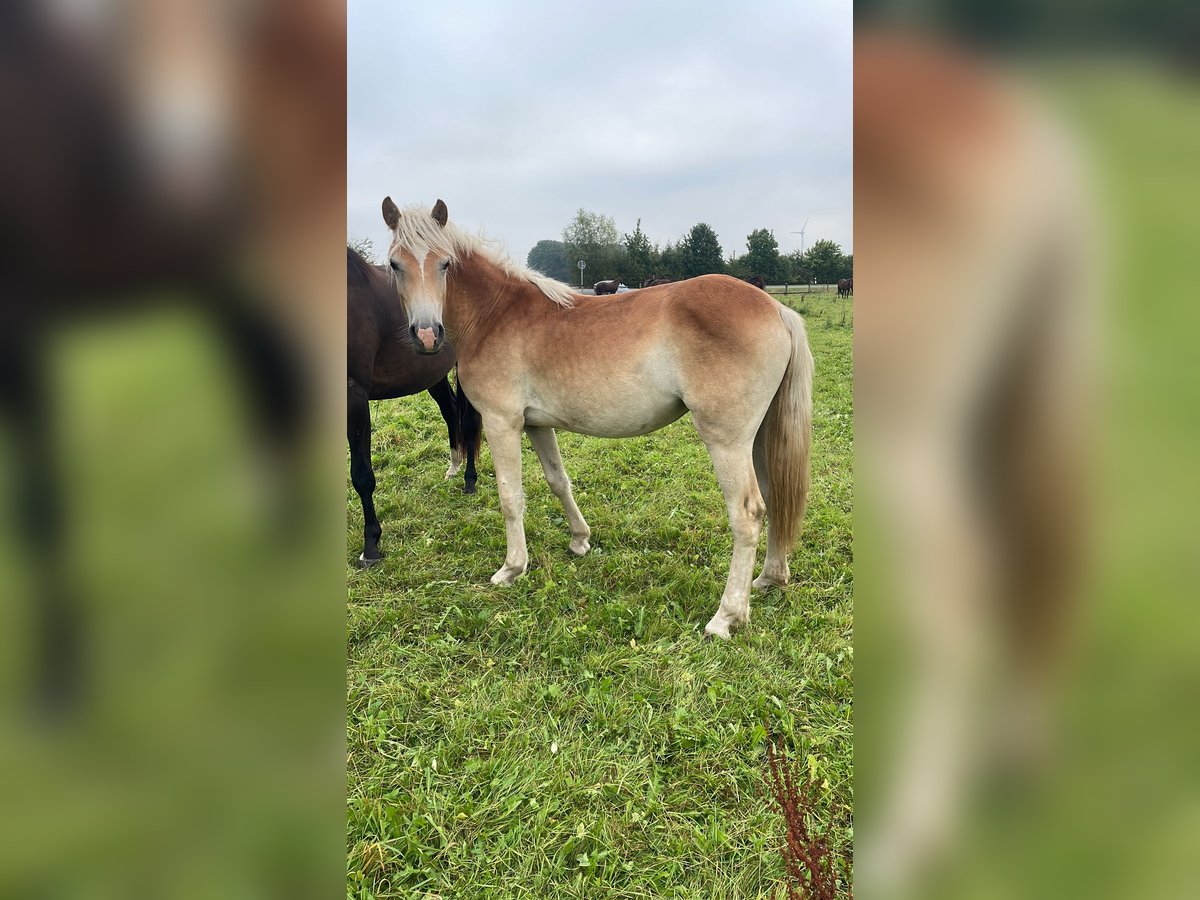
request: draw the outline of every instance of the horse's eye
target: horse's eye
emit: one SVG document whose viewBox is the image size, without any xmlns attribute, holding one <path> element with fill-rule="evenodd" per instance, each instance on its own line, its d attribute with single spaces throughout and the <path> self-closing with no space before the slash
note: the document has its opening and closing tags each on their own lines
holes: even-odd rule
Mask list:
<svg viewBox="0 0 1200 900">
<path fill-rule="evenodd" d="M 441 270 L 444 272 L 448 271 L 451 263 L 448 259 L 441 264 Z"/>
<path fill-rule="evenodd" d="M 390 266 L 393 271 L 400 272 L 400 265 L 394 260 L 390 260 Z"/>
</svg>

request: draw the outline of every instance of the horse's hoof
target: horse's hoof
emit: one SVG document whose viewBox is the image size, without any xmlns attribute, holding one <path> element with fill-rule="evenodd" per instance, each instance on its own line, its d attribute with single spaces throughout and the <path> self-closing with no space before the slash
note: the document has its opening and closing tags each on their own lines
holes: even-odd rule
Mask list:
<svg viewBox="0 0 1200 900">
<path fill-rule="evenodd" d="M 570 551 L 575 555 L 581 557 L 587 554 L 591 548 L 590 541 L 585 538 L 579 541 L 573 540 L 570 545 Z"/>
<path fill-rule="evenodd" d="M 463 492 L 466 494 L 476 494 L 476 486 L 473 482 L 471 483 L 467 483 L 464 485 Z"/>
<path fill-rule="evenodd" d="M 728 625 L 723 622 L 710 621 L 705 628 L 705 640 L 710 641 L 715 637 L 726 641 L 731 639 L 731 634 Z"/>
<path fill-rule="evenodd" d="M 382 557 L 367 558 L 365 555 L 360 554 L 357 564 L 358 568 L 363 569 L 369 568 L 375 565 L 381 561 Z"/>
<path fill-rule="evenodd" d="M 527 567 L 518 568 L 505 565 L 492 576 L 490 580 L 493 585 L 511 585 L 520 577 L 525 574 Z"/>
<path fill-rule="evenodd" d="M 765 575 L 761 575 L 752 582 L 753 589 L 760 590 L 767 590 L 773 588 L 781 590 L 787 586 L 787 581 L 782 581 Z"/>
</svg>

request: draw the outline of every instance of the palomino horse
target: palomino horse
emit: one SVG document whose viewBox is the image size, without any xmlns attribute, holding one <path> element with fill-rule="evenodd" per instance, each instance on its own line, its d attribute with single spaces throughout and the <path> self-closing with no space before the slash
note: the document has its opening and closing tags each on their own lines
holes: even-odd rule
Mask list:
<svg viewBox="0 0 1200 900">
<path fill-rule="evenodd" d="M 571 533 L 570 550 L 580 556 L 590 550 L 590 529 L 575 503 L 556 443 L 555 428 L 604 437 L 639 436 L 663 427 L 689 411 L 711 457 L 726 503 L 734 538 L 732 561 L 720 606 L 705 628 L 705 634 L 728 638 L 732 628 L 748 623 L 751 581 L 764 515 L 770 523 L 765 564 L 753 587 L 784 586 L 789 580 L 788 558 L 800 526 L 808 492 L 813 362 L 801 316 L 739 280 L 716 274 L 640 291 L 636 300 L 580 296 L 563 284 L 512 262 L 487 243 L 449 223 L 447 207 L 440 199 L 429 213 L 416 206 L 401 212 L 389 197 L 383 201 L 383 217 L 392 234 L 388 263 L 418 351 L 435 354 L 448 337 L 457 348 L 461 384 L 482 416 L 494 462 L 507 538 L 507 556 L 491 582 L 509 584 L 528 570 L 521 465 L 521 431 L 527 432 L 550 487 L 562 503 Z"/>
<path fill-rule="evenodd" d="M 594 284 L 593 290 L 596 295 L 607 295 L 617 293 L 620 283 L 618 279 L 612 279 L 598 282 Z"/>
<path fill-rule="evenodd" d="M 880 562 L 866 590 L 856 584 L 856 610 L 875 607 L 862 621 L 887 622 L 886 703 L 895 717 L 877 768 L 872 815 L 856 825 L 855 880 L 859 895 L 926 896 L 916 877 L 979 826 L 961 821 L 985 771 L 1004 770 L 1007 796 L 1021 770 L 1036 761 L 1038 784 L 1055 783 L 1041 755 L 1058 717 L 1053 702 L 1072 649 L 1069 631 L 1082 575 L 1086 521 L 1081 493 L 1089 480 L 1091 395 L 1087 336 L 1094 333 L 1095 239 L 1083 165 L 1062 127 L 1013 80 L 960 47 L 909 33 L 856 31 L 854 65 L 855 266 L 865 277 L 855 335 L 856 493 L 865 485 L 855 514 L 882 526 L 870 529 L 865 556 Z M 1023 828 L 1016 853 L 1001 842 L 988 849 L 1020 878 L 1031 834 Z M 988 889 L 999 869 L 988 862 Z"/>
<path fill-rule="evenodd" d="M 386 268 L 369 265 L 354 249 L 347 247 L 347 368 L 348 380 L 347 419 L 352 481 L 362 505 L 364 518 L 364 545 L 358 561 L 364 569 L 382 558 L 377 545 L 382 532 L 373 503 L 375 480 L 371 462 L 371 422 L 369 401 L 412 395 L 427 390 L 438 405 L 449 432 L 451 458 L 446 478 L 454 476 L 466 457 L 464 493 L 474 493 L 476 480 L 475 458 L 479 447 L 479 416 L 462 395 L 456 400 L 447 377 L 455 362 L 455 352 L 449 344 L 432 356 L 414 354 L 404 311 L 395 305 Z"/>
</svg>

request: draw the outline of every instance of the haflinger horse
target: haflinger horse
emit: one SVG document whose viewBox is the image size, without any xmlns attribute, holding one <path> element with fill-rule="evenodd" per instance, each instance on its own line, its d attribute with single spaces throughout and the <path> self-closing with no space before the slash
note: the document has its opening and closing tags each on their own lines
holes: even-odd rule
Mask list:
<svg viewBox="0 0 1200 900">
<path fill-rule="evenodd" d="M 491 449 L 507 537 L 507 556 L 490 581 L 508 585 L 528 570 L 521 464 L 521 431 L 526 432 L 570 526 L 570 551 L 582 557 L 590 548 L 591 532 L 573 498 L 554 433 L 556 428 L 602 437 L 633 437 L 660 429 L 688 411 L 711 456 L 735 537 L 732 559 L 720 606 L 705 627 L 706 635 L 724 638 L 749 621 L 751 582 L 764 516 L 769 526 L 766 560 L 753 588 L 782 587 L 790 580 L 788 557 L 799 531 L 808 492 L 813 362 L 801 316 L 732 276 L 710 275 L 639 291 L 636 299 L 584 296 L 505 257 L 495 246 L 452 225 L 441 199 L 430 212 L 416 206 L 400 211 L 389 196 L 382 203 L 384 221 L 393 234 L 388 253 L 395 289 L 409 318 L 414 345 L 422 353 L 436 353 L 448 338 L 457 348 L 461 384 L 480 414 Z"/>
<path fill-rule="evenodd" d="M 454 349 L 447 343 L 434 355 L 415 354 L 404 310 L 395 304 L 386 268 L 373 266 L 347 246 L 347 367 L 348 381 L 347 416 L 352 482 L 361 500 L 364 518 L 364 544 L 358 560 L 361 568 L 370 566 L 380 561 L 379 541 L 382 530 L 372 501 L 376 483 L 371 461 L 371 422 L 369 401 L 391 399 L 427 391 L 437 403 L 448 428 L 451 456 L 446 478 L 453 477 L 466 459 L 464 493 L 474 493 L 476 481 L 475 458 L 479 448 L 479 416 L 464 396 L 455 397 L 447 377 L 456 360 Z"/>
<path fill-rule="evenodd" d="M 594 284 L 593 290 L 596 295 L 602 295 L 617 294 L 620 284 L 619 279 L 612 279 L 598 282 Z"/>
</svg>

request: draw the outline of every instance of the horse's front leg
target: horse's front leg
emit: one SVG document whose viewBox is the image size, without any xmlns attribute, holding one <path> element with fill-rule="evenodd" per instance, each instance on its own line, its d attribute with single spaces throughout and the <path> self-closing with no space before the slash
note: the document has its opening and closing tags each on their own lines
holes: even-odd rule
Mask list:
<svg viewBox="0 0 1200 900">
<path fill-rule="evenodd" d="M 492 584 L 510 584 L 526 572 L 528 565 L 528 556 L 523 521 L 525 502 L 522 485 L 521 442 L 522 422 L 494 416 L 484 416 L 483 423 L 493 460 L 499 497 L 506 528 L 507 551 L 504 564 L 491 578 Z"/>
<path fill-rule="evenodd" d="M 580 512 L 573 498 L 570 481 L 562 462 L 554 430 L 547 427 L 527 427 L 526 432 L 540 461 L 547 481 L 551 489 L 561 502 L 567 519 L 572 537 L 570 549 L 575 555 L 582 556 L 590 549 L 590 529 Z"/>
<path fill-rule="evenodd" d="M 376 483 L 371 460 L 371 424 L 368 394 L 365 388 L 349 378 L 347 402 L 348 424 L 348 441 L 351 459 L 351 476 L 353 485 L 360 498 L 364 517 L 364 544 L 359 559 L 359 567 L 365 568 L 378 563 L 382 557 L 378 547 L 381 534 L 381 526 L 376 514 L 373 498 Z"/>
<path fill-rule="evenodd" d="M 428 388 L 428 393 L 436 402 L 447 426 L 450 448 L 450 462 L 444 478 L 449 479 L 456 475 L 464 459 L 463 443 L 460 428 L 460 416 L 456 399 L 447 377 L 444 376 L 438 383 Z"/>
</svg>

